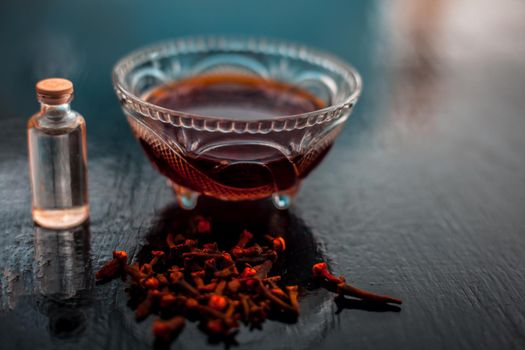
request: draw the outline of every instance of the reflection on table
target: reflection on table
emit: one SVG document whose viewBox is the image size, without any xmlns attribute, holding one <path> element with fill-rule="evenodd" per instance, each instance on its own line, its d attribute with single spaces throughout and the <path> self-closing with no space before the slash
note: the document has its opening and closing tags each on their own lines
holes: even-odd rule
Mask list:
<svg viewBox="0 0 525 350">
<path fill-rule="evenodd" d="M 90 236 L 89 223 L 67 230 L 52 230 L 39 227 L 35 227 L 34 238 L 35 260 L 35 268 L 33 273 L 34 289 L 36 296 L 36 307 L 40 312 L 48 317 L 49 321 L 48 330 L 53 337 L 66 338 L 77 336 L 85 331 L 87 324 L 87 313 L 90 307 L 93 282 L 93 276 L 90 258 Z"/>
</svg>

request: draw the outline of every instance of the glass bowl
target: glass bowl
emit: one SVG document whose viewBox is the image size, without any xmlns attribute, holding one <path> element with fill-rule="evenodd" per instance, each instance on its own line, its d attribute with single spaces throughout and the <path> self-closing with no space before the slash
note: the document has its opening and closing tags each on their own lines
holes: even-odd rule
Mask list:
<svg viewBox="0 0 525 350">
<path fill-rule="evenodd" d="M 252 200 L 270 197 L 277 208 L 287 208 L 298 190 L 301 182 L 320 162 L 331 147 L 358 99 L 362 85 L 360 76 L 353 68 L 331 55 L 295 44 L 267 39 L 204 37 L 168 41 L 138 50 L 121 59 L 115 66 L 113 72 L 114 87 L 130 126 L 155 168 L 168 178 L 181 206 L 187 209 L 194 208 L 200 194 L 224 200 Z M 270 112 L 257 114 L 217 115 L 200 111 L 174 110 L 148 99 L 152 91 L 171 82 L 183 81 L 196 76 L 210 76 L 232 74 L 238 77 L 297 87 L 320 101 L 319 107 L 304 113 L 292 113 L 288 115 L 276 115 Z M 281 95 L 275 94 L 274 99 L 278 100 Z"/>
</svg>

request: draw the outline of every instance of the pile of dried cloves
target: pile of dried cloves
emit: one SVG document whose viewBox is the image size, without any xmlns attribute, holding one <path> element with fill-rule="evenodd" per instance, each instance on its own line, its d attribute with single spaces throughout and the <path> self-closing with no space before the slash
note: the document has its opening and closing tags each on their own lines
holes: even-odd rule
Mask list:
<svg viewBox="0 0 525 350">
<path fill-rule="evenodd" d="M 220 250 L 212 235 L 210 222 L 202 217 L 195 217 L 189 231 L 184 234 L 168 233 L 162 249 L 149 251 L 148 262 L 129 264 L 127 252 L 114 250 L 112 260 L 106 263 L 95 275 L 100 284 L 119 277 L 130 281 L 127 290 L 137 321 L 143 320 L 150 315 L 157 315 L 152 330 L 157 342 L 168 344 L 181 332 L 187 320 L 198 322 L 200 329 L 207 333 L 211 340 L 221 340 L 233 342 L 241 322 L 252 328 L 258 328 L 268 318 L 292 321 L 299 316 L 298 289 L 297 285 L 283 285 L 280 275 L 276 274 L 273 268 L 286 248 L 286 241 L 281 237 L 266 236 L 257 242 L 251 232 L 243 231 L 236 244 L 229 251 Z M 338 293 L 339 297 L 347 296 L 376 303 L 390 303 L 401 304 L 401 300 L 368 292 L 348 285 L 342 277 L 335 277 L 329 271 L 325 262 L 313 265 L 313 277 L 318 279 L 327 289 Z"/>
</svg>

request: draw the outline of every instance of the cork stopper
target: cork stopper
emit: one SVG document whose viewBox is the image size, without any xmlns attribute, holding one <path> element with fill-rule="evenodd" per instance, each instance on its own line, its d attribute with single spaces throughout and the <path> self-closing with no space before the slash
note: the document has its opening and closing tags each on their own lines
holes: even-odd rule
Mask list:
<svg viewBox="0 0 525 350">
<path fill-rule="evenodd" d="M 68 102 L 72 99 L 73 91 L 74 91 L 72 82 L 66 79 L 58 78 L 50 78 L 39 81 L 36 85 L 37 98 L 40 102 L 51 105 L 56 105 L 63 104 Z"/>
</svg>

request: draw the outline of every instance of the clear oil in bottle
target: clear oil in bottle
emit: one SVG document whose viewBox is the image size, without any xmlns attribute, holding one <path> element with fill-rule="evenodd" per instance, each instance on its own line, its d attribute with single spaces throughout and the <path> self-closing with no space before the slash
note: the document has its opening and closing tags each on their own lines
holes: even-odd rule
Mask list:
<svg viewBox="0 0 525 350">
<path fill-rule="evenodd" d="M 33 220 L 42 227 L 61 229 L 73 227 L 86 221 L 89 215 L 89 210 L 87 188 L 87 165 L 86 132 L 85 120 L 81 115 L 70 108 L 70 103 L 73 97 L 73 85 L 69 80 L 54 78 L 40 81 L 36 86 L 38 100 L 41 104 L 40 112 L 31 117 L 28 123 L 28 138 L 30 177 L 33 195 L 32 206 Z"/>
</svg>

